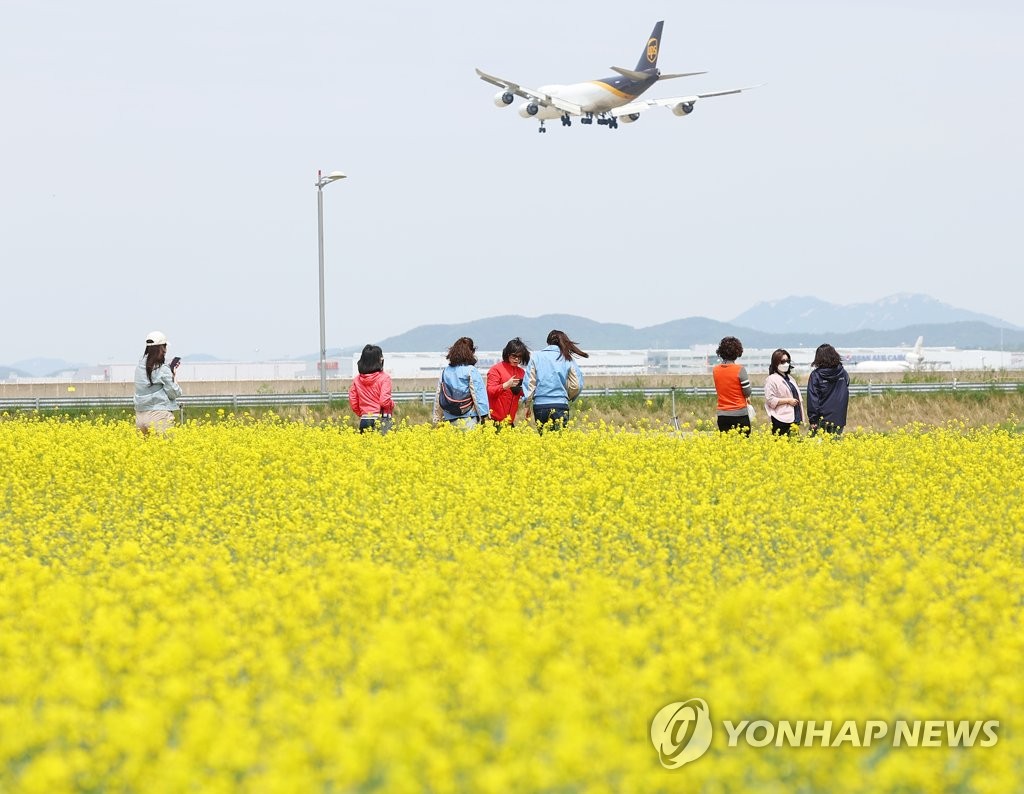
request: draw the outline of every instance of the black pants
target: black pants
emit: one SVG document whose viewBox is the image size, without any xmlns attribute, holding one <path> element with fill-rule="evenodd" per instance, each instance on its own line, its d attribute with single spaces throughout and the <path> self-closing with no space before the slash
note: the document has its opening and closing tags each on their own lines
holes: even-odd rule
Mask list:
<svg viewBox="0 0 1024 794">
<path fill-rule="evenodd" d="M 569 406 L 566 404 L 542 405 L 533 405 L 534 416 L 540 432 L 542 432 L 546 429 L 551 430 L 558 430 L 565 426 L 568 419 L 569 411 Z"/>
<path fill-rule="evenodd" d="M 749 415 L 729 416 L 718 415 L 717 420 L 718 427 L 721 432 L 727 432 L 736 428 L 740 428 L 739 432 L 744 435 L 749 436 L 751 427 Z"/>
<path fill-rule="evenodd" d="M 791 428 L 795 426 L 799 427 L 799 423 L 783 422 L 771 416 L 772 430 L 773 435 L 780 435 L 787 436 L 791 433 Z"/>
<path fill-rule="evenodd" d="M 375 430 L 384 435 L 391 429 L 393 422 L 391 415 L 382 415 L 378 417 L 360 417 L 359 432 L 363 433 L 369 430 Z"/>
</svg>

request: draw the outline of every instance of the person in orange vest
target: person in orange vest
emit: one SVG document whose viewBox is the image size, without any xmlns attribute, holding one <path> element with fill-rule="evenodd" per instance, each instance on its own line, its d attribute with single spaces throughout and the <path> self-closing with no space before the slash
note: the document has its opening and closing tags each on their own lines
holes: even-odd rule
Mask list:
<svg viewBox="0 0 1024 794">
<path fill-rule="evenodd" d="M 726 432 L 738 428 L 740 433 L 749 435 L 751 426 L 748 399 L 753 392 L 745 366 L 738 364 L 737 360 L 743 355 L 743 346 L 740 340 L 733 336 L 725 336 L 715 352 L 722 361 L 714 367 L 712 372 L 717 395 L 717 422 L 720 432 Z"/>
</svg>

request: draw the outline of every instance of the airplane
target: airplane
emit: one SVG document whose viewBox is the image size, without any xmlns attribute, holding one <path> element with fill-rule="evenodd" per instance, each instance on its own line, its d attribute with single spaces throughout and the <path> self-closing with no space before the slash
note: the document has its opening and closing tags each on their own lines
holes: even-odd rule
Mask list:
<svg viewBox="0 0 1024 794">
<path fill-rule="evenodd" d="M 742 92 L 759 86 L 753 86 L 659 99 L 637 100 L 639 96 L 661 80 L 707 74 L 703 71 L 672 74 L 663 74 L 656 68 L 664 21 L 658 21 L 650 35 L 635 69 L 611 66 L 616 75 L 587 82 L 565 85 L 545 85 L 535 90 L 476 69 L 479 78 L 500 88 L 493 100 L 498 107 L 506 107 L 512 104 L 517 96 L 527 100 L 517 109 L 522 118 L 534 118 L 540 121 L 539 133 L 546 133 L 545 121 L 560 118 L 563 126 L 571 126 L 573 116 L 580 117 L 581 124 L 592 124 L 594 120 L 610 129 L 617 129 L 619 123 L 634 123 L 644 111 L 657 107 L 667 107 L 677 116 L 689 116 L 698 100 Z"/>
<path fill-rule="evenodd" d="M 869 372 L 873 373 L 896 372 L 902 372 L 920 369 L 925 359 L 923 348 L 923 336 L 919 336 L 913 349 L 906 353 L 903 360 L 865 360 L 851 363 L 849 370 L 853 372 Z"/>
</svg>

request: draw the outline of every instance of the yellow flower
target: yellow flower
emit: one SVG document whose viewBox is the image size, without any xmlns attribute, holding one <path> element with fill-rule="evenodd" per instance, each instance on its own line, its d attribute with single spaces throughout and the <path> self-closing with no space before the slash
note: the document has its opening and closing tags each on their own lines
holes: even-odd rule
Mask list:
<svg viewBox="0 0 1024 794">
<path fill-rule="evenodd" d="M 628 430 L 592 425 L 542 436 L 525 429 L 457 433 L 405 426 L 385 436 L 360 436 L 350 423 L 311 425 L 220 415 L 215 423 L 182 425 L 172 442 L 140 439 L 131 423 L 2 418 L 0 429 L 0 791 L 125 790 L 281 791 L 381 789 L 390 791 L 693 790 L 1012 790 L 1024 771 L 1022 653 L 1019 606 L 1024 598 L 1024 438 L 1004 430 L 955 428 L 850 434 L 838 443 L 786 443 L 765 434 L 739 439 L 637 423 Z M 719 720 L 999 719 L 1000 742 L 993 748 L 729 747 Z M 709 754 L 676 773 L 663 771 L 647 732 L 661 707 L 689 696 L 708 701 L 716 729 Z"/>
</svg>

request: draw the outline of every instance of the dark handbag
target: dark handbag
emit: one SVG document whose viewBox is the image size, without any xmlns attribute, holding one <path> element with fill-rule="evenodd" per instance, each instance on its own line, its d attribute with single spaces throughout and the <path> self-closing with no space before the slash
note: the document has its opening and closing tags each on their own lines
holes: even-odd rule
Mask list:
<svg viewBox="0 0 1024 794">
<path fill-rule="evenodd" d="M 468 392 L 464 398 L 456 398 L 450 394 L 442 377 L 440 380 L 440 386 L 438 394 L 438 403 L 442 410 L 450 414 L 457 416 L 463 416 L 469 413 L 473 406 L 473 398 Z"/>
</svg>

